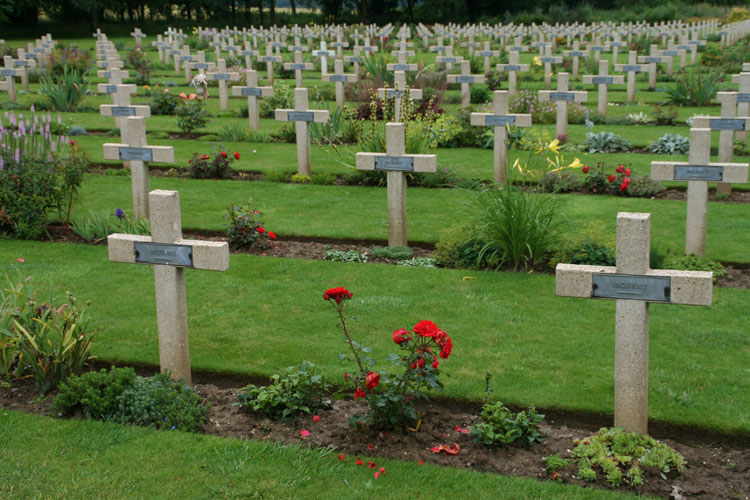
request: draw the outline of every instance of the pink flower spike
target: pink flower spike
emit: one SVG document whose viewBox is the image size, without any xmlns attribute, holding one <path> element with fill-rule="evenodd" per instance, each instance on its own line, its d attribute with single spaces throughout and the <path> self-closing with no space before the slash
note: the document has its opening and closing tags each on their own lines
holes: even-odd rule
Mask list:
<svg viewBox="0 0 750 500">
<path fill-rule="evenodd" d="M 380 476 L 380 472 L 376 471 L 374 474 L 375 479 L 378 479 Z"/>
<path fill-rule="evenodd" d="M 300 433 L 301 437 L 305 438 L 309 436 L 310 432 L 308 430 L 304 430 L 304 429 L 300 431 Z"/>
<path fill-rule="evenodd" d="M 314 415 L 313 417 L 313 421 L 315 422 L 319 422 L 320 421 L 320 417 L 318 415 Z"/>
</svg>

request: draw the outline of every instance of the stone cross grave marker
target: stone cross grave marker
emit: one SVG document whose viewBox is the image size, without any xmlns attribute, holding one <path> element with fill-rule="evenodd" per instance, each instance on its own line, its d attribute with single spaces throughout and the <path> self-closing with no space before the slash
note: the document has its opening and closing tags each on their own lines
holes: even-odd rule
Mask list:
<svg viewBox="0 0 750 500">
<path fill-rule="evenodd" d="M 654 90 L 656 85 L 657 64 L 666 62 L 666 57 L 659 55 L 659 51 L 656 44 L 652 44 L 650 47 L 650 55 L 646 56 L 638 56 L 638 63 L 648 63 L 649 81 L 649 90 Z"/>
<path fill-rule="evenodd" d="M 163 41 L 163 37 L 162 33 L 157 35 L 157 40 L 151 43 L 152 47 L 156 47 L 157 49 L 159 60 L 160 62 L 164 62 L 164 50 L 168 45 Z"/>
<path fill-rule="evenodd" d="M 124 125 L 124 143 L 103 143 L 104 160 L 121 160 L 129 163 L 133 198 L 133 209 L 135 217 L 148 217 L 149 211 L 148 207 L 150 186 L 148 163 L 174 163 L 174 149 L 170 146 L 147 146 L 146 141 L 146 126 L 144 117 L 131 116 L 126 118 Z"/>
<path fill-rule="evenodd" d="M 227 81 L 236 81 L 240 79 L 240 74 L 233 72 L 227 72 L 226 65 L 226 61 L 220 58 L 217 62 L 216 72 L 207 73 L 206 77 L 209 79 L 218 81 L 219 86 L 220 108 L 222 110 L 228 110 L 228 102 Z"/>
<path fill-rule="evenodd" d="M 386 67 L 388 71 L 400 71 L 411 72 L 418 71 L 418 65 L 415 63 L 407 63 L 407 57 L 409 53 L 413 54 L 413 51 L 393 51 L 392 54 L 397 56 L 397 63 L 387 63 Z"/>
<path fill-rule="evenodd" d="M 18 48 L 17 51 L 18 55 L 17 59 L 13 60 L 13 68 L 22 68 L 27 69 L 21 75 L 21 85 L 24 90 L 29 90 L 29 71 L 34 70 L 37 65 L 36 60 L 32 58 L 27 58 L 26 51 L 22 48 Z"/>
<path fill-rule="evenodd" d="M 500 183 L 505 183 L 508 179 L 507 166 L 508 162 L 507 157 L 507 126 L 526 127 L 530 127 L 532 123 L 531 114 L 508 114 L 508 91 L 494 91 L 494 114 L 486 113 L 472 113 L 470 118 L 472 126 L 489 126 L 494 127 L 494 172 L 493 177 L 495 182 Z"/>
<path fill-rule="evenodd" d="M 551 49 L 551 45 L 545 43 L 544 50 L 546 54 L 538 59 L 544 64 L 544 83 L 545 89 L 550 89 L 551 80 L 553 75 L 552 64 L 563 64 L 563 57 L 552 56 Z"/>
<path fill-rule="evenodd" d="M 737 97 L 737 116 L 750 116 L 750 72 L 743 72 L 732 76 L 732 83 L 739 85 Z M 748 135 L 748 130 L 736 131 L 736 138 L 741 141 L 747 141 Z"/>
<path fill-rule="evenodd" d="M 627 102 L 631 103 L 636 101 L 634 100 L 635 93 L 636 73 L 644 72 L 648 71 L 648 66 L 637 64 L 637 51 L 629 51 L 628 64 L 615 64 L 615 71 L 620 72 L 627 72 Z"/>
<path fill-rule="evenodd" d="M 187 45 L 183 45 L 181 55 L 179 56 L 183 69 L 185 82 L 189 84 L 192 80 L 191 64 L 198 61 L 197 57 L 190 55 L 190 47 Z"/>
<path fill-rule="evenodd" d="M 116 85 L 102 84 L 98 84 L 98 90 L 103 93 L 109 93 L 112 95 L 113 105 L 100 105 L 100 112 L 101 116 L 110 117 L 115 117 L 116 126 L 120 129 L 121 140 L 125 143 L 125 119 L 130 116 L 137 116 L 146 118 L 151 116 L 151 108 L 147 105 L 131 105 L 131 95 L 135 95 L 137 91 L 136 85 L 132 84 L 120 84 Z"/>
<path fill-rule="evenodd" d="M 627 45 L 626 43 L 621 41 L 621 37 L 619 33 L 615 33 L 611 42 L 609 42 L 612 52 L 612 60 L 613 64 L 617 62 L 619 57 L 619 47 L 626 47 Z"/>
<path fill-rule="evenodd" d="M 595 37 L 593 44 L 588 47 L 590 51 L 594 56 L 594 60 L 598 63 L 601 58 L 601 53 L 609 50 L 609 43 L 602 44 L 600 37 Z"/>
<path fill-rule="evenodd" d="M 238 56 L 245 58 L 245 69 L 249 70 L 253 69 L 252 61 L 252 57 L 260 55 L 258 51 L 252 50 L 251 45 L 249 41 L 243 41 L 243 50 L 238 51 Z"/>
<path fill-rule="evenodd" d="M 501 51 L 497 50 L 491 50 L 490 41 L 484 41 L 483 49 L 477 54 L 484 59 L 484 73 L 488 75 L 491 71 L 491 63 L 490 59 L 493 57 L 499 57 Z"/>
<path fill-rule="evenodd" d="M 409 156 L 405 152 L 405 123 L 386 123 L 386 153 L 379 153 L 357 152 L 356 157 L 356 169 L 361 170 L 377 170 L 386 171 L 387 179 L 388 219 L 388 246 L 408 246 L 407 236 L 406 183 L 405 172 L 436 172 L 436 156 L 419 154 Z"/>
<path fill-rule="evenodd" d="M 420 89 L 407 89 L 405 72 L 401 71 L 394 71 L 394 78 L 395 88 L 381 88 L 377 89 L 377 95 L 380 100 L 394 98 L 394 120 L 401 120 L 402 97 L 406 94 L 411 100 L 418 100 L 422 98 L 424 92 Z"/>
<path fill-rule="evenodd" d="M 258 87 L 257 71 L 253 70 L 246 70 L 246 76 L 247 86 L 232 86 L 232 96 L 247 96 L 249 123 L 250 130 L 259 130 L 259 111 L 257 97 L 269 97 L 274 95 L 273 87 Z"/>
<path fill-rule="evenodd" d="M 107 84 L 98 84 L 98 93 L 114 94 L 116 90 L 116 86 L 122 84 L 122 80 L 129 78 L 129 71 L 117 68 L 113 68 L 109 70 L 97 70 L 97 77 L 101 78 L 105 78 L 108 80 Z"/>
<path fill-rule="evenodd" d="M 304 86 L 303 85 L 302 72 L 306 70 L 310 71 L 314 69 L 314 63 L 303 63 L 302 58 L 302 51 L 294 51 L 294 62 L 287 62 L 283 64 L 285 70 L 295 70 L 295 76 L 296 88 L 300 88 Z"/>
<path fill-rule="evenodd" d="M 321 40 L 320 45 L 320 50 L 313 50 L 312 53 L 313 57 L 318 57 L 321 61 L 321 74 L 325 76 L 328 72 L 328 57 L 335 57 L 335 52 L 326 49 L 326 42 Z"/>
<path fill-rule="evenodd" d="M 558 264 L 556 268 L 556 295 L 568 297 L 616 299 L 615 350 L 615 393 L 614 426 L 623 428 L 628 432 L 648 434 L 649 302 L 688 305 L 712 305 L 713 273 L 700 271 L 653 270 L 649 268 L 650 254 L 650 214 L 619 212 L 617 221 L 616 267 L 564 264 Z"/>
<path fill-rule="evenodd" d="M 147 236 L 116 233 L 108 236 L 108 257 L 111 262 L 148 264 L 154 266 L 155 287 L 160 365 L 162 373 L 169 372 L 172 378 L 181 379 L 190 385 L 191 377 L 185 279 L 184 269 L 226 271 L 229 267 L 229 251 L 227 242 L 219 242 L 183 239 L 181 221 L 179 195 L 178 191 L 154 190 L 149 193 L 150 209 L 151 236 Z"/>
<path fill-rule="evenodd" d="M 587 100 L 587 91 L 569 91 L 569 73 L 562 72 L 558 74 L 558 82 L 557 91 L 539 90 L 539 101 L 551 101 L 557 103 L 556 132 L 558 137 L 562 135 L 567 136 L 568 116 L 568 102 L 584 103 Z"/>
<path fill-rule="evenodd" d="M 343 61 L 349 64 L 353 64 L 353 70 L 356 75 L 359 75 L 360 69 L 360 65 L 362 61 L 361 51 L 362 47 L 360 46 L 355 46 L 353 49 L 353 55 L 349 56 L 344 56 Z"/>
<path fill-rule="evenodd" d="M 14 67 L 14 59 L 10 56 L 4 56 L 4 67 L 0 69 L 0 77 L 5 77 L 5 80 L 3 90 L 7 91 L 9 100 L 13 102 L 17 102 L 17 96 L 15 78 L 20 77 L 27 71 L 24 67 Z"/>
<path fill-rule="evenodd" d="M 530 68 L 529 64 L 519 64 L 520 54 L 518 51 L 511 51 L 509 54 L 509 64 L 503 64 L 501 63 L 496 65 L 496 71 L 508 72 L 508 91 L 511 96 L 516 93 L 517 85 L 517 72 L 528 72 Z"/>
<path fill-rule="evenodd" d="M 667 49 L 657 52 L 662 56 L 663 56 L 666 63 L 667 69 L 667 75 L 671 76 L 673 72 L 674 58 L 679 56 L 684 58 L 686 53 L 684 50 L 679 50 L 673 47 L 671 40 Z"/>
<path fill-rule="evenodd" d="M 142 39 L 146 37 L 147 35 L 141 32 L 140 28 L 135 27 L 137 28 L 134 28 L 134 32 L 130 33 L 130 36 L 135 38 L 136 46 L 139 49 L 143 48 L 142 47 Z"/>
<path fill-rule="evenodd" d="M 510 53 L 515 52 L 521 53 L 519 52 L 524 52 L 528 51 L 529 47 L 522 45 L 522 36 L 515 36 L 515 40 L 513 45 L 508 45 L 504 49 Z"/>
<path fill-rule="evenodd" d="M 273 55 L 272 51 L 273 49 L 269 43 L 266 47 L 266 55 L 258 57 L 258 62 L 266 62 L 267 81 L 268 85 L 273 86 L 274 80 L 273 64 L 282 62 L 282 57 Z"/>
<path fill-rule="evenodd" d="M 335 87 L 336 103 L 337 107 L 342 108 L 344 107 L 344 83 L 355 83 L 358 79 L 358 74 L 345 74 L 343 60 L 337 58 L 334 63 L 334 73 L 322 76 L 323 81 L 330 82 L 335 82 Z"/>
<path fill-rule="evenodd" d="M 461 64 L 464 58 L 453 55 L 453 46 L 447 46 L 445 51 L 445 55 L 436 57 L 436 62 L 439 64 L 444 64 L 449 71 L 453 64 Z"/>
<path fill-rule="evenodd" d="M 599 60 L 599 76 L 589 75 L 583 75 L 583 84 L 589 84 L 598 85 L 598 112 L 601 117 L 606 117 L 608 100 L 608 85 L 624 83 L 624 76 L 620 75 L 609 76 L 609 62 L 606 60 Z"/>
<path fill-rule="evenodd" d="M 705 258 L 708 197 L 708 181 L 728 183 L 744 183 L 748 181 L 748 164 L 730 163 L 710 163 L 711 130 L 703 128 L 691 128 L 690 133 L 690 149 L 688 162 L 668 162 L 657 161 L 651 163 L 651 179 L 658 181 L 688 181 L 685 254 L 689 255 L 694 254 Z"/>
<path fill-rule="evenodd" d="M 469 58 L 474 57 L 474 49 L 479 47 L 481 45 L 474 41 L 474 33 L 469 33 L 466 37 L 468 41 L 461 43 L 461 46 L 468 49 L 468 54 Z"/>
<path fill-rule="evenodd" d="M 309 177 L 311 173 L 309 126 L 309 122 L 324 123 L 329 120 L 330 114 L 328 110 L 313 110 L 309 109 L 308 90 L 305 88 L 295 88 L 295 109 L 275 109 L 275 120 L 295 122 L 298 168 L 298 173 Z"/>
<path fill-rule="evenodd" d="M 348 42 L 343 41 L 342 33 L 341 35 L 340 33 L 336 35 L 336 42 L 331 43 L 331 47 L 336 48 L 336 55 L 339 59 L 343 57 L 342 48 L 348 48 L 349 46 Z"/>
<path fill-rule="evenodd" d="M 193 61 L 189 62 L 186 62 L 185 66 L 186 68 L 186 76 L 191 74 L 192 70 L 197 70 L 198 74 L 201 74 L 205 75 L 209 71 L 216 71 L 216 63 L 210 62 L 206 62 L 205 55 L 205 51 L 198 51 L 196 55 L 192 57 Z M 192 76 L 188 82 L 188 83 L 192 82 Z"/>
<path fill-rule="evenodd" d="M 580 57 L 588 57 L 589 53 L 588 49 L 584 50 L 580 50 L 580 42 L 576 40 L 573 42 L 573 46 L 571 50 L 563 50 L 563 56 L 572 58 L 572 77 L 577 79 L 580 69 Z"/>
<path fill-rule="evenodd" d="M 470 61 L 464 59 L 461 63 L 461 75 L 447 75 L 447 83 L 461 83 L 461 96 L 462 110 L 466 110 L 470 108 L 471 102 L 470 85 L 481 83 L 485 82 L 485 75 L 470 75 Z"/>
<path fill-rule="evenodd" d="M 721 118 L 701 117 L 695 117 L 693 120 L 693 126 L 697 128 L 706 128 L 719 131 L 719 145 L 718 156 L 719 162 L 726 163 L 732 162 L 734 153 L 734 133 L 737 131 L 745 131 L 750 130 L 750 117 L 736 117 L 738 94 L 737 92 L 718 92 L 716 99 L 721 105 Z M 720 182 L 717 186 L 717 194 L 729 194 L 731 191 L 731 184 Z"/>
</svg>

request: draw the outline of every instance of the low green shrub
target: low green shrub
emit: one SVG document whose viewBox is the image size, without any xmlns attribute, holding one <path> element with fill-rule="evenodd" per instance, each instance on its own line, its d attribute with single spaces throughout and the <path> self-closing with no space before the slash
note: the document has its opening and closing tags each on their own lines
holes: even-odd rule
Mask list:
<svg viewBox="0 0 750 500">
<path fill-rule="evenodd" d="M 539 184 L 542 191 L 546 193 L 560 193 L 576 191 L 580 189 L 583 183 L 580 177 L 576 173 L 571 170 L 563 170 L 558 172 L 551 172 L 544 175 Z"/>
<path fill-rule="evenodd" d="M 665 126 L 669 126 L 674 125 L 678 117 L 677 111 L 672 107 L 660 106 L 656 105 L 652 114 L 653 118 L 656 125 Z"/>
<path fill-rule="evenodd" d="M 603 153 L 626 152 L 630 151 L 631 147 L 630 141 L 614 133 L 605 131 L 598 133 L 587 133 L 584 146 L 589 153 Z"/>
<path fill-rule="evenodd" d="M 307 361 L 303 361 L 299 367 L 288 367 L 284 375 L 272 375 L 271 384 L 267 386 L 248 385 L 238 394 L 239 406 L 244 410 L 263 414 L 272 418 L 278 418 L 283 421 L 297 417 L 302 414 L 313 414 L 319 410 L 330 407 L 331 400 L 328 396 L 333 388 L 322 374 L 317 373 L 315 365 Z"/>
<path fill-rule="evenodd" d="M 652 180 L 647 176 L 642 177 L 632 173 L 631 169 L 619 164 L 615 167 L 600 161 L 595 166 L 583 168 L 584 177 L 583 186 L 595 194 L 610 194 L 637 197 L 651 197 L 665 189 L 657 182 Z"/>
<path fill-rule="evenodd" d="M 479 84 L 475 85 L 470 85 L 470 100 L 471 104 L 483 104 L 492 101 L 493 97 L 492 93 L 488 86 L 484 84 Z"/>
<path fill-rule="evenodd" d="M 233 123 L 233 124 L 226 125 L 219 131 L 218 135 L 221 140 L 227 142 L 239 142 L 248 141 L 249 137 L 248 130 L 246 124 Z"/>
<path fill-rule="evenodd" d="M 68 131 L 68 135 L 73 136 L 78 136 L 85 135 L 87 134 L 87 130 L 82 126 L 78 125 L 72 125 Z"/>
<path fill-rule="evenodd" d="M 67 381 L 60 384 L 59 391 L 53 402 L 53 409 L 62 413 L 70 415 L 77 411 L 81 411 L 88 419 L 107 420 L 112 418 L 116 412 L 119 405 L 118 400 L 122 393 L 133 384 L 136 378 L 136 374 L 133 368 L 127 367 L 123 368 L 111 367 L 110 371 L 104 370 L 87 372 L 79 376 L 71 376 Z"/>
<path fill-rule="evenodd" d="M 191 134 L 196 130 L 204 127 L 209 123 L 208 114 L 204 106 L 204 102 L 199 99 L 194 99 L 182 98 L 178 103 L 175 113 L 177 117 L 177 125 L 184 134 Z"/>
<path fill-rule="evenodd" d="M 485 247 L 485 243 L 474 236 L 475 230 L 469 225 L 461 225 L 445 229 L 435 247 L 433 256 L 437 264 L 444 267 L 463 269 L 489 269 L 498 267 L 498 260 L 495 252 L 488 252 L 480 253 L 481 249 Z"/>
<path fill-rule="evenodd" d="M 499 401 L 484 403 L 480 417 L 481 422 L 469 428 L 476 440 L 487 445 L 500 446 L 506 446 L 520 440 L 522 445 L 527 447 L 537 442 L 541 442 L 545 439 L 539 429 L 539 425 L 544 419 L 544 414 L 538 414 L 533 406 L 524 411 L 513 413 Z"/>
<path fill-rule="evenodd" d="M 294 109 L 294 92 L 292 88 L 281 83 L 277 83 L 273 85 L 274 92 L 273 96 L 267 97 L 260 100 L 259 109 L 259 116 L 262 118 L 273 118 L 275 109 Z"/>
<path fill-rule="evenodd" d="M 267 231 L 263 225 L 262 219 L 263 215 L 259 210 L 253 209 L 249 200 L 246 206 L 230 206 L 227 213 L 224 217 L 228 220 L 227 235 L 230 246 L 236 249 L 248 247 L 250 249 L 257 248 L 264 249 L 269 247 L 271 241 L 276 239 L 276 234 L 272 231 Z"/>
<path fill-rule="evenodd" d="M 722 88 L 722 73 L 714 72 L 703 74 L 699 74 L 695 72 L 687 72 L 677 78 L 674 86 L 667 87 L 665 90 L 668 102 L 675 105 L 697 107 L 709 105 L 715 99 L 717 94 Z"/>
<path fill-rule="evenodd" d="M 152 98 L 150 103 L 151 113 L 153 115 L 174 115 L 180 102 L 180 98 L 176 95 L 170 93 L 168 89 L 164 89 L 164 91 L 153 91 Z"/>
<path fill-rule="evenodd" d="M 661 154 L 688 154 L 690 145 L 688 138 L 678 134 L 670 134 L 668 133 L 651 143 L 648 148 L 650 153 Z"/>
<path fill-rule="evenodd" d="M 80 71 L 72 67 L 64 66 L 62 74 L 58 76 L 48 75 L 42 78 L 39 92 L 46 97 L 52 110 L 73 112 L 77 110 L 79 104 L 89 91 L 89 84 L 86 71 Z"/>
<path fill-rule="evenodd" d="M 375 247 L 369 252 L 375 257 L 383 259 L 402 260 L 410 259 L 414 256 L 414 252 L 409 247 L 403 246 L 395 246 L 391 247 Z"/>
<path fill-rule="evenodd" d="M 323 259 L 335 262 L 344 262 L 365 263 L 368 261 L 368 257 L 366 253 L 362 253 L 355 249 L 351 249 L 346 251 L 338 250 L 328 247 L 325 251 Z"/>
<path fill-rule="evenodd" d="M 194 153 L 189 162 L 188 172 L 191 178 L 196 179 L 224 179 L 228 177 L 231 170 L 231 163 L 235 160 L 239 160 L 240 155 L 237 151 L 232 155 L 220 149 L 215 151 L 213 161 L 210 155 Z"/>
<path fill-rule="evenodd" d="M 715 279 L 726 275 L 726 268 L 719 262 L 693 254 L 689 255 L 678 255 L 666 257 L 663 264 L 664 268 L 669 269 L 696 271 L 706 271 L 713 272 L 713 278 Z"/>
</svg>

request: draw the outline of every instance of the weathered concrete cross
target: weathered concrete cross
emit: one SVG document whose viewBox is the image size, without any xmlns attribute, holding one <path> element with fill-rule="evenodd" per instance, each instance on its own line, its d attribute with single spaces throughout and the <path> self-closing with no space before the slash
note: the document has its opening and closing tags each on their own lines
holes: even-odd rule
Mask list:
<svg viewBox="0 0 750 500">
<path fill-rule="evenodd" d="M 266 62 L 267 80 L 268 85 L 273 86 L 274 80 L 273 63 L 281 63 L 283 60 L 281 56 L 276 56 L 272 54 L 272 48 L 269 43 L 266 47 L 266 55 L 258 57 L 258 62 Z"/>
<path fill-rule="evenodd" d="M 732 76 L 732 83 L 739 85 L 737 99 L 737 116 L 750 116 L 750 72 L 743 72 Z M 736 138 L 741 141 L 747 141 L 748 135 L 748 130 L 736 131 Z"/>
<path fill-rule="evenodd" d="M 0 69 L 0 76 L 5 77 L 3 84 L 0 89 L 8 92 L 9 101 L 17 102 L 17 96 L 15 78 L 20 77 L 27 71 L 24 67 L 15 68 L 13 63 L 14 59 L 10 56 L 4 56 L 4 68 Z"/>
<path fill-rule="evenodd" d="M 577 78 L 580 70 L 580 57 L 588 57 L 589 53 L 588 49 L 584 50 L 580 50 L 580 42 L 576 40 L 573 42 L 573 46 L 572 50 L 566 50 L 562 52 L 565 57 L 571 57 L 573 61 L 572 64 L 572 74 L 573 78 Z"/>
<path fill-rule="evenodd" d="M 387 179 L 388 221 L 388 246 L 408 246 L 407 235 L 406 184 L 405 172 L 436 172 L 436 156 L 419 154 L 409 156 L 405 152 L 405 123 L 386 123 L 386 153 L 376 153 L 360 152 L 356 154 L 356 169 L 361 170 L 377 170 L 386 171 Z"/>
<path fill-rule="evenodd" d="M 496 64 L 496 70 L 499 71 L 508 72 L 508 91 L 511 96 L 516 93 L 517 83 L 517 72 L 528 72 L 530 68 L 528 64 L 519 64 L 520 56 L 518 51 L 513 51 L 509 53 L 509 64 Z"/>
<path fill-rule="evenodd" d="M 150 117 L 150 106 L 146 105 L 141 105 L 135 106 L 131 105 L 131 95 L 135 95 L 137 90 L 136 85 L 130 84 L 121 84 L 117 85 L 99 84 L 99 92 L 114 90 L 114 92 L 110 92 L 113 100 L 113 105 L 100 105 L 100 112 L 101 116 L 110 117 L 115 117 L 116 126 L 120 129 L 121 140 L 125 143 L 125 118 L 131 116 Z"/>
<path fill-rule="evenodd" d="M 324 123 L 329 120 L 330 114 L 328 110 L 309 110 L 308 90 L 305 88 L 295 88 L 295 109 L 275 109 L 275 120 L 280 121 L 290 121 L 295 122 L 297 150 L 298 169 L 298 173 L 309 177 L 311 173 L 309 126 L 309 122 Z"/>
<path fill-rule="evenodd" d="M 490 126 L 494 127 L 494 172 L 493 177 L 495 182 L 500 183 L 504 183 L 508 181 L 507 166 L 507 126 L 526 127 L 530 127 L 532 123 L 531 114 L 508 114 L 508 91 L 494 91 L 494 114 L 484 113 L 472 113 L 470 118 L 472 126 Z"/>
<path fill-rule="evenodd" d="M 415 53 L 412 51 L 393 51 L 392 54 L 397 56 L 397 63 L 387 63 L 386 68 L 389 71 L 401 71 L 410 72 L 418 71 L 418 65 L 415 63 L 407 63 L 407 56 Z"/>
<path fill-rule="evenodd" d="M 228 110 L 228 102 L 227 81 L 236 81 L 240 80 L 240 74 L 235 72 L 227 72 L 226 65 L 226 61 L 220 58 L 217 62 L 217 67 L 216 72 L 207 73 L 206 76 L 209 79 L 218 81 L 219 86 L 220 108 L 222 110 Z"/>
<path fill-rule="evenodd" d="M 146 34 L 142 33 L 140 29 L 140 28 L 135 27 L 137 28 L 134 28 L 134 32 L 130 33 L 130 36 L 135 38 L 137 48 L 140 49 L 142 48 L 142 39 L 146 37 Z"/>
<path fill-rule="evenodd" d="M 300 88 L 303 87 L 302 71 L 306 71 L 310 71 L 314 69 L 314 63 L 303 63 L 302 58 L 302 51 L 294 51 L 294 62 L 287 62 L 283 64 L 285 70 L 295 70 L 295 76 L 296 88 Z"/>
<path fill-rule="evenodd" d="M 313 57 L 319 57 L 321 61 L 321 74 L 325 76 L 328 72 L 328 57 L 333 57 L 336 55 L 334 51 L 326 50 L 326 41 L 320 41 L 320 50 L 313 50 L 312 53 Z"/>
<path fill-rule="evenodd" d="M 461 75 L 447 75 L 447 83 L 461 83 L 461 94 L 462 110 L 469 110 L 471 103 L 470 85 L 481 83 L 485 82 L 485 75 L 470 75 L 470 61 L 466 60 L 461 62 Z"/>
<path fill-rule="evenodd" d="M 638 56 L 638 63 L 648 63 L 649 81 L 649 90 L 654 90 L 656 85 L 656 80 L 657 64 L 666 62 L 666 58 L 659 55 L 660 51 L 655 43 L 650 46 L 650 56 Z"/>
<path fill-rule="evenodd" d="M 616 299 L 615 350 L 615 393 L 614 426 L 624 428 L 627 432 L 648 433 L 649 302 L 688 305 L 712 305 L 712 272 L 694 271 L 654 270 L 649 268 L 650 254 L 650 214 L 620 212 L 617 217 L 616 267 L 562 264 L 556 266 L 556 295 L 569 297 Z"/>
<path fill-rule="evenodd" d="M 244 48 L 238 52 L 238 56 L 245 58 L 245 69 L 249 70 L 253 69 L 252 60 L 252 56 L 258 56 L 260 52 L 252 50 L 251 46 L 249 41 L 243 41 Z"/>
<path fill-rule="evenodd" d="M 112 234 L 107 237 L 109 260 L 113 262 L 150 264 L 154 266 L 156 306 L 158 329 L 160 366 L 163 373 L 169 372 L 174 379 L 181 379 L 190 385 L 191 377 L 185 279 L 184 268 L 225 271 L 229 268 L 229 251 L 227 242 L 218 242 L 183 239 L 181 221 L 179 195 L 177 191 L 154 190 L 149 193 L 151 236 L 124 234 Z"/>
<path fill-rule="evenodd" d="M 631 103 L 635 101 L 634 99 L 636 86 L 635 87 L 636 79 L 636 73 L 644 72 L 648 71 L 648 66 L 637 64 L 637 51 L 630 51 L 629 53 L 628 64 L 615 64 L 615 71 L 620 72 L 627 72 L 627 102 Z"/>
<path fill-rule="evenodd" d="M 337 58 L 334 63 L 334 73 L 322 76 L 323 81 L 330 82 L 335 82 L 336 105 L 340 108 L 344 108 L 344 83 L 354 83 L 359 79 L 357 74 L 344 74 L 343 60 Z"/>
<path fill-rule="evenodd" d="M 551 84 L 551 80 L 553 75 L 552 64 L 563 64 L 563 57 L 552 56 L 551 50 L 551 45 L 547 44 L 544 47 L 545 55 L 539 58 L 539 61 L 544 64 L 544 88 L 549 89 Z"/>
<path fill-rule="evenodd" d="M 493 57 L 499 57 L 500 53 L 499 50 L 491 50 L 490 41 L 484 41 L 483 49 L 477 54 L 484 59 L 484 73 L 488 75 L 491 71 L 491 64 L 490 59 Z"/>
<path fill-rule="evenodd" d="M 401 71 L 394 71 L 394 83 L 395 88 L 381 88 L 377 89 L 378 98 L 382 100 L 387 99 L 394 98 L 394 120 L 401 120 L 401 107 L 403 94 L 406 94 L 410 99 L 415 100 L 421 99 L 423 95 L 423 91 L 420 89 L 407 89 L 405 72 Z"/>
<path fill-rule="evenodd" d="M 232 86 L 232 96 L 247 96 L 249 124 L 251 130 L 259 130 L 259 113 L 257 97 L 269 97 L 274 95 L 273 87 L 258 87 L 257 71 L 251 69 L 246 71 L 246 76 L 247 86 Z"/>
<path fill-rule="evenodd" d="M 145 117 L 127 117 L 124 123 L 124 143 L 117 144 L 113 143 L 103 143 L 103 155 L 105 160 L 121 160 L 129 164 L 130 168 L 133 200 L 133 209 L 135 217 L 147 217 L 149 213 L 148 200 L 148 195 L 150 188 L 149 172 L 147 163 L 174 163 L 174 149 L 170 146 L 146 146 L 146 132 Z"/>
<path fill-rule="evenodd" d="M 748 164 L 730 163 L 710 163 L 711 130 L 704 128 L 693 128 L 690 132 L 689 162 L 667 162 L 657 161 L 651 163 L 651 179 L 658 181 L 688 181 L 685 254 L 689 255 L 694 254 L 705 258 L 708 197 L 708 182 L 713 181 L 725 183 L 744 183 L 748 181 Z"/>
<path fill-rule="evenodd" d="M 569 73 L 563 72 L 558 74 L 558 83 L 556 91 L 539 90 L 539 101 L 550 101 L 557 102 L 556 131 L 557 136 L 567 135 L 568 117 L 568 102 L 574 102 L 581 103 L 587 100 L 587 91 L 569 91 Z"/>
<path fill-rule="evenodd" d="M 35 69 L 37 65 L 36 59 L 32 58 L 27 58 L 26 51 L 22 48 L 18 48 L 17 51 L 18 55 L 17 59 L 13 60 L 13 68 L 29 68 L 21 74 L 21 85 L 24 90 L 30 90 L 29 83 L 29 71 Z"/>
<path fill-rule="evenodd" d="M 598 112 L 601 117 L 606 117 L 608 100 L 608 85 L 624 83 L 624 76 L 620 75 L 609 76 L 609 62 L 606 60 L 599 60 L 599 76 L 589 75 L 583 75 L 583 84 L 589 84 L 598 85 Z"/>
</svg>

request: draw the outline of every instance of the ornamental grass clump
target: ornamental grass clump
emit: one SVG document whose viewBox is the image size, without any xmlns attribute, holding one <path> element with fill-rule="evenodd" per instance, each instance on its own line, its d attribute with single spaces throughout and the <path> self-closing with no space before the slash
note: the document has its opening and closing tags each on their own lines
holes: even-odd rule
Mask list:
<svg viewBox="0 0 750 500">
<path fill-rule="evenodd" d="M 439 378 L 440 373 L 439 364 L 450 356 L 453 346 L 452 339 L 432 321 L 424 320 L 417 323 L 411 331 L 401 328 L 394 331 L 391 338 L 401 352 L 389 355 L 387 359 L 399 368 L 399 372 L 394 374 L 384 371 L 377 372 L 371 369 L 377 362 L 369 355 L 371 349 L 363 346 L 351 338 L 343 312 L 347 302 L 354 296 L 350 291 L 342 287 L 325 290 L 323 298 L 331 304 L 339 317 L 341 326 L 352 357 L 344 354 L 338 355 L 342 359 L 353 359 L 358 367 L 354 374 L 344 373 L 344 378 L 351 388 L 343 394 L 353 394 L 354 400 L 364 398 L 368 406 L 366 415 L 353 415 L 349 421 L 350 425 L 359 428 L 367 426 L 374 429 L 390 430 L 419 429 L 421 422 L 421 416 L 414 406 L 416 398 L 426 398 L 426 391 L 432 389 L 441 391 L 443 386 Z"/>
</svg>

